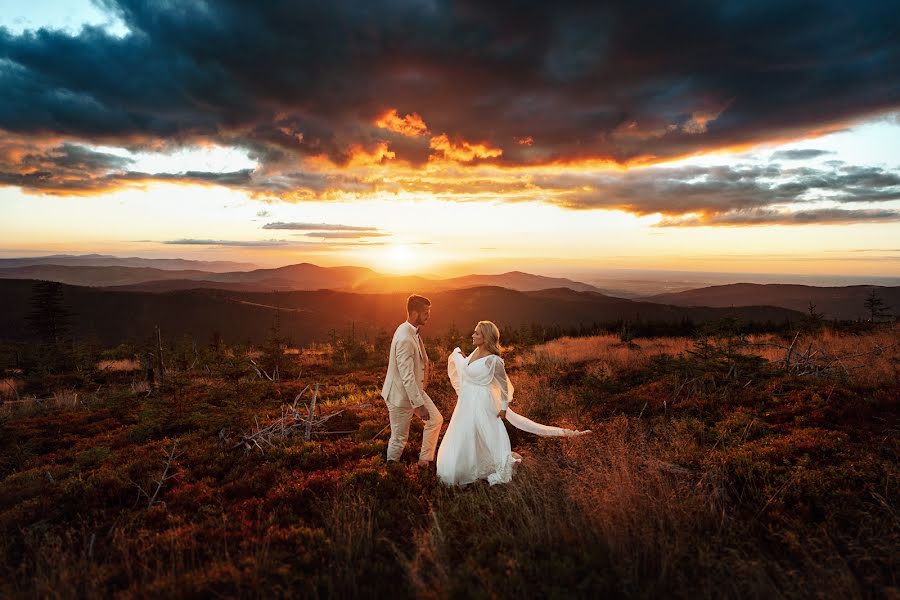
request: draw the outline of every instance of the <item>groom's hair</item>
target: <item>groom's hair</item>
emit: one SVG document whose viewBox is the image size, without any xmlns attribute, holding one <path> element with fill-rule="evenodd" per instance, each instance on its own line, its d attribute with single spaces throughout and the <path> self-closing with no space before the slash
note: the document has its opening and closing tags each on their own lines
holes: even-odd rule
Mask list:
<svg viewBox="0 0 900 600">
<path fill-rule="evenodd" d="M 427 307 L 431 305 L 430 300 L 421 295 L 411 294 L 407 300 L 407 313 L 416 312 L 422 312 Z"/>
</svg>

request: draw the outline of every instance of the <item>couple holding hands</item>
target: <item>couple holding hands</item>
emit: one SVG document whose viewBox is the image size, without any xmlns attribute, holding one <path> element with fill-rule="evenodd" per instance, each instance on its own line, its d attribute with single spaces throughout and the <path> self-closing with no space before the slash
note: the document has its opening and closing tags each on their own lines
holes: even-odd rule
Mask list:
<svg viewBox="0 0 900 600">
<path fill-rule="evenodd" d="M 387 461 L 398 461 L 407 442 L 412 415 L 416 415 L 424 421 L 423 439 L 418 465 L 426 466 L 437 457 L 436 467 L 438 478 L 447 485 L 465 485 L 484 478 L 492 485 L 510 482 L 516 464 L 521 461 L 521 456 L 512 451 L 509 437 L 503 422 L 504 418 L 516 428 L 541 436 L 555 437 L 583 435 L 591 431 L 577 431 L 535 423 L 508 408 L 514 389 L 506 373 L 503 360 L 500 356 L 499 329 L 491 321 L 479 321 L 471 335 L 475 350 L 467 357 L 457 346 L 449 356 L 447 372 L 458 398 L 448 427 L 438 450 L 438 439 L 444 418 L 424 389 L 432 373 L 432 366 L 418 331 L 430 318 L 431 302 L 423 296 L 411 295 L 407 301 L 407 320 L 398 327 L 391 342 L 388 369 L 382 392 L 389 411 L 391 435 L 387 450 Z"/>
</svg>

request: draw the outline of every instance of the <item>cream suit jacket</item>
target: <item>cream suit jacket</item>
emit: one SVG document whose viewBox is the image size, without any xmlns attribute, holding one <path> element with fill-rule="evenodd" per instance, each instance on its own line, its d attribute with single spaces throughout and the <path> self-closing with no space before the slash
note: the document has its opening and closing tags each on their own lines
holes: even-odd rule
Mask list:
<svg viewBox="0 0 900 600">
<path fill-rule="evenodd" d="M 424 405 L 424 386 L 425 368 L 427 357 L 423 356 L 423 349 L 419 342 L 416 328 L 407 321 L 398 326 L 392 339 L 389 356 L 389 363 L 385 381 L 382 390 L 382 396 L 388 404 L 398 407 L 418 407 Z"/>
</svg>

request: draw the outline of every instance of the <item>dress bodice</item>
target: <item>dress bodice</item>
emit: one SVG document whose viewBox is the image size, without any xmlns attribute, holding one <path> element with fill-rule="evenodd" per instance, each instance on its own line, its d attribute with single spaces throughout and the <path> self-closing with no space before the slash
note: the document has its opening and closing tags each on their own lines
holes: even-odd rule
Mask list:
<svg viewBox="0 0 900 600">
<path fill-rule="evenodd" d="M 457 346 L 448 359 L 448 374 L 452 384 L 458 394 L 464 385 L 471 385 L 489 388 L 496 401 L 505 409 L 513 397 L 513 387 L 506 374 L 503 359 L 499 356 L 491 354 L 469 362 Z"/>
</svg>

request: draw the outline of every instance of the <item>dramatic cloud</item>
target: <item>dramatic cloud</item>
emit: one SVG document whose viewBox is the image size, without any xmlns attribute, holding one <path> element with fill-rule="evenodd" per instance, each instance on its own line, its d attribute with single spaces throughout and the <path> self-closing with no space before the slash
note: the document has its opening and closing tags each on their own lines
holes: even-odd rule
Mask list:
<svg viewBox="0 0 900 600">
<path fill-rule="evenodd" d="M 477 159 L 495 158 L 501 156 L 503 152 L 502 149 L 489 147 L 487 144 L 476 143 L 472 143 L 461 140 L 451 141 L 446 134 L 442 134 L 431 139 L 429 146 L 445 158 L 455 161 L 464 162 L 468 162 Z"/>
<path fill-rule="evenodd" d="M 86 194 L 104 192 L 113 189 L 155 181 L 230 186 L 251 188 L 252 168 L 231 172 L 217 172 L 187 171 L 179 173 L 148 173 L 132 170 L 136 159 L 125 156 L 103 152 L 72 143 L 67 143 L 46 147 L 39 142 L 25 140 L 16 136 L 0 141 L 0 184 L 13 185 L 50 194 Z"/>
<path fill-rule="evenodd" d="M 806 160 L 832 154 L 833 152 L 815 149 L 797 149 L 795 150 L 786 150 L 774 152 L 771 156 L 772 160 Z"/>
<path fill-rule="evenodd" d="M 539 199 L 576 208 L 608 207 L 674 216 L 700 211 L 705 217 L 828 196 L 835 202 L 878 202 L 899 197 L 892 172 L 850 173 L 850 167 L 788 175 L 778 183 L 759 166 L 697 172 L 634 169 L 634 174 L 587 172 L 585 164 L 646 165 L 689 154 L 840 129 L 851 120 L 900 108 L 899 3 L 875 0 L 784 3 L 776 0 L 658 3 L 650 10 L 640 3 L 587 3 L 575 0 L 549 3 L 413 2 L 147 2 L 143 0 L 100 1 L 129 31 L 119 38 L 93 26 L 74 34 L 46 29 L 19 34 L 0 27 L 0 183 L 40 193 L 89 194 L 156 181 L 223 185 L 261 197 L 291 200 L 417 190 L 472 201 L 510 190 L 509 200 Z M 89 149 L 98 146 L 118 147 L 131 152 L 162 152 L 209 145 L 243 149 L 257 167 L 227 172 L 144 173 L 131 158 Z M 774 162 L 821 157 L 819 149 L 775 152 Z M 571 175 L 552 171 L 572 166 Z"/>
<path fill-rule="evenodd" d="M 597 175 L 571 174 L 538 178 L 534 183 L 542 189 L 555 190 L 559 202 L 571 208 L 582 209 L 600 208 L 624 210 L 639 215 L 661 214 L 669 216 L 701 215 L 687 220 L 677 219 L 665 221 L 666 225 L 729 224 L 731 216 L 745 224 L 753 224 L 748 215 L 764 215 L 757 224 L 764 224 L 767 217 L 773 214 L 783 214 L 786 207 L 800 209 L 795 222 L 813 223 L 828 220 L 828 213 L 818 208 L 806 213 L 802 211 L 811 203 L 855 203 L 900 200 L 900 174 L 877 167 L 858 167 L 836 164 L 829 169 L 787 168 L 771 163 L 765 166 L 749 165 L 640 169 L 621 174 Z M 859 210 L 833 213 L 832 220 L 848 217 L 847 221 L 883 221 L 890 212 Z M 779 205 L 782 212 L 772 213 L 764 209 Z"/>
<path fill-rule="evenodd" d="M 375 121 L 375 125 L 380 128 L 389 130 L 403 135 L 409 137 L 418 137 L 424 135 L 428 132 L 428 128 L 422 119 L 418 114 L 413 113 L 401 118 L 397 113 L 397 109 L 391 109 Z"/>
<path fill-rule="evenodd" d="M 766 209 L 739 210 L 727 213 L 714 215 L 708 218 L 665 219 L 656 226 L 662 227 L 712 225 L 718 226 L 777 225 L 838 224 L 850 224 L 862 222 L 893 222 L 900 221 L 900 210 L 872 209 L 850 210 L 834 208 L 822 208 L 824 209 L 803 210 L 791 212 Z"/>
</svg>

